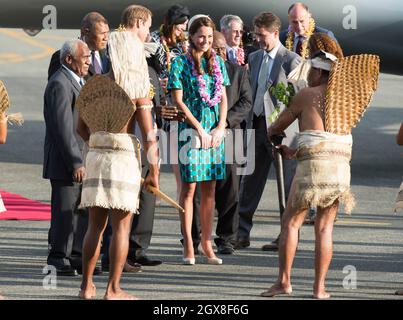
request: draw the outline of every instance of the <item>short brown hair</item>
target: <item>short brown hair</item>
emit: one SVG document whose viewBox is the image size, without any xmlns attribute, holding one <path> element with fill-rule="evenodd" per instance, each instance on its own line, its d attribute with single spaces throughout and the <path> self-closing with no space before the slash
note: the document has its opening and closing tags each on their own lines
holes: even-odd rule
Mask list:
<svg viewBox="0 0 403 320">
<path fill-rule="evenodd" d="M 135 20 L 140 20 L 147 21 L 149 17 L 152 17 L 152 12 L 147 8 L 143 6 L 139 5 L 130 5 L 122 12 L 121 23 L 126 27 L 130 28 L 134 27 Z"/>
<path fill-rule="evenodd" d="M 103 23 L 107 25 L 108 25 L 108 22 L 104 16 L 97 12 L 91 12 L 87 14 L 86 14 L 82 20 L 81 25 L 81 29 L 88 29 L 91 31 L 93 31 L 95 29 L 95 25 L 98 23 Z"/>
<path fill-rule="evenodd" d="M 280 31 L 281 29 L 281 21 L 279 17 L 274 14 L 270 12 L 263 12 L 256 16 L 253 20 L 253 25 L 259 28 L 264 28 L 270 32 Z"/>
</svg>

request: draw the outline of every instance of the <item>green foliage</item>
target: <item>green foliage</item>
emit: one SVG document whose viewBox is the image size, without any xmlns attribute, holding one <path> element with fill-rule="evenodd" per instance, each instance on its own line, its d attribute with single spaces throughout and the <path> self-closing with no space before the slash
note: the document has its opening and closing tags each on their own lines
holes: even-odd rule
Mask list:
<svg viewBox="0 0 403 320">
<path fill-rule="evenodd" d="M 284 104 L 287 108 L 291 102 L 291 98 L 295 95 L 295 91 L 293 85 L 288 83 L 287 87 L 281 82 L 274 86 L 269 89 L 271 94 L 280 102 Z"/>
</svg>

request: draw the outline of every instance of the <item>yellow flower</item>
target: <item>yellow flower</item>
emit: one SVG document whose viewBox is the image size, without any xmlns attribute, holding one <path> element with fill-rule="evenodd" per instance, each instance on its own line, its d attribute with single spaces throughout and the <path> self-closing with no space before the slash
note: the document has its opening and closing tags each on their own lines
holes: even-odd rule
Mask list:
<svg viewBox="0 0 403 320">
<path fill-rule="evenodd" d="M 310 18 L 308 31 L 307 32 L 305 36 L 306 40 L 304 41 L 302 45 L 301 54 L 302 58 L 308 58 L 310 54 L 308 47 L 309 38 L 311 37 L 314 32 L 315 28 L 315 20 L 312 18 Z M 286 48 L 292 51 L 293 51 L 294 47 L 294 39 L 295 35 L 293 31 L 289 32 L 288 32 L 286 40 Z"/>
<path fill-rule="evenodd" d="M 120 24 L 118 28 L 117 27 L 116 31 L 121 32 L 126 31 L 126 29 L 124 25 Z"/>
</svg>

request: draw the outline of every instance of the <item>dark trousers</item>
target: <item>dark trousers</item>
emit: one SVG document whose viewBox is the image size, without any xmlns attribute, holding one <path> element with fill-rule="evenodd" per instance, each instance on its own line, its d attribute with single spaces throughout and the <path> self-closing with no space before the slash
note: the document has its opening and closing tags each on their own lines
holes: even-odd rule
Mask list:
<svg viewBox="0 0 403 320">
<path fill-rule="evenodd" d="M 151 240 L 154 222 L 155 208 L 156 200 L 156 196 L 148 192 L 142 187 L 140 192 L 139 215 L 134 215 L 129 239 L 129 258 L 131 257 L 145 255 L 145 250 L 149 247 Z M 142 173 L 145 178 L 148 173 L 148 167 L 144 167 Z"/>
<path fill-rule="evenodd" d="M 133 217 L 129 239 L 129 251 L 128 258 L 133 258 L 136 256 L 145 255 L 145 250 L 149 247 L 151 240 L 154 220 L 156 196 L 148 192 L 142 187 L 140 191 L 139 200 L 140 198 L 139 209 L 139 215 L 134 213 Z M 103 259 L 103 264 L 107 264 L 109 261 L 109 246 L 112 234 L 112 229 L 109 220 L 107 227 L 104 233 L 102 247 Z M 146 177 L 148 173 L 148 166 L 143 166 L 142 171 L 142 177 Z"/>
<path fill-rule="evenodd" d="M 51 196 L 51 225 L 49 234 L 50 250 L 48 257 L 48 264 L 59 264 L 68 265 L 71 259 L 81 259 L 83 241 L 88 225 L 88 214 L 87 210 L 79 210 L 78 208 L 81 198 L 81 184 L 75 183 L 70 181 L 58 180 L 51 180 L 52 193 Z"/>
<path fill-rule="evenodd" d="M 265 187 L 272 162 L 275 164 L 272 152 L 272 147 L 268 140 L 267 136 L 266 119 L 261 115 L 260 117 L 254 117 L 253 123 L 253 127 L 255 130 L 255 171 L 250 175 L 246 175 L 242 177 L 240 191 L 239 221 L 238 236 L 240 238 L 249 238 L 253 224 L 252 220 L 255 212 L 258 206 Z M 283 163 L 284 174 L 285 194 L 287 198 L 295 172 L 297 164 L 296 160 L 284 160 Z"/>
</svg>

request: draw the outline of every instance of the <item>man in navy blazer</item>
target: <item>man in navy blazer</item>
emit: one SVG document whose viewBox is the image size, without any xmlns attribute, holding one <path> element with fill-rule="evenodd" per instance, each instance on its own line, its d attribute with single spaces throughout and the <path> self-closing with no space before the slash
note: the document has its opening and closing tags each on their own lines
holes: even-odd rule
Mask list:
<svg viewBox="0 0 403 320">
<path fill-rule="evenodd" d="M 290 6 L 288 13 L 288 19 L 291 39 L 287 42 L 287 37 L 289 37 L 289 30 L 283 30 L 280 34 L 280 42 L 290 50 L 297 53 L 305 58 L 309 58 L 306 55 L 306 50 L 301 49 L 308 45 L 308 42 L 310 33 L 324 33 L 328 35 L 333 39 L 337 41 L 332 31 L 326 29 L 316 25 L 316 23 L 314 27 L 313 32 L 310 30 L 313 26 L 314 21 L 308 7 L 304 3 L 298 2 Z"/>
<path fill-rule="evenodd" d="M 85 81 L 96 74 L 104 74 L 110 71 L 110 64 L 106 49 L 109 33 L 109 27 L 108 22 L 99 12 L 90 12 L 82 18 L 81 27 L 81 34 L 80 39 L 86 43 L 91 51 L 91 62 L 88 73 L 85 77 Z M 48 81 L 54 73 L 61 67 L 60 58 L 60 49 L 52 55 L 49 67 L 48 68 Z"/>
<path fill-rule="evenodd" d="M 80 200 L 81 190 L 80 184 L 85 173 L 83 158 L 84 141 L 79 136 L 76 131 L 78 116 L 75 104 L 90 65 L 90 51 L 88 47 L 83 41 L 77 39 L 68 41 L 64 44 L 60 52 L 60 61 L 62 66 L 50 79 L 47 85 L 44 96 L 44 116 L 46 127 L 46 133 L 44 147 L 43 177 L 50 180 L 52 190 L 51 205 L 50 251 L 48 257 L 48 264 L 55 267 L 58 275 L 73 276 L 80 272 L 81 251 L 83 239 L 87 226 L 87 218 L 85 214 L 77 209 Z"/>
</svg>

